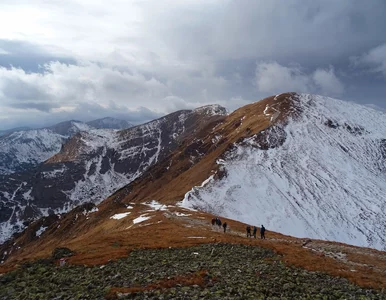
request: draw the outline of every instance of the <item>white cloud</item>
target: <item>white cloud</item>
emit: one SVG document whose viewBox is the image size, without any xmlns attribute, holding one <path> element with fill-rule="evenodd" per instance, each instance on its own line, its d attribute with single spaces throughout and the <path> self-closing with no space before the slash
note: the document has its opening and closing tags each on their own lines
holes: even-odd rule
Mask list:
<svg viewBox="0 0 386 300">
<path fill-rule="evenodd" d="M 352 60 L 354 63 L 354 65 L 357 65 L 369 67 L 372 72 L 382 72 L 386 77 L 386 43 L 383 44 L 378 46 L 372 49 L 367 53 L 366 53 L 359 57 L 353 57 Z"/>
<path fill-rule="evenodd" d="M 16 104 L 22 108 L 24 103 L 48 103 L 55 104 L 55 107 L 72 105 L 76 105 L 83 101 L 94 102 L 107 107 L 112 100 L 131 109 L 147 103 L 144 99 L 148 98 L 149 101 L 165 97 L 168 93 L 168 87 L 153 77 L 146 77 L 142 74 L 125 72 L 103 66 L 93 63 L 89 63 L 82 65 L 69 65 L 57 62 L 52 62 L 42 67 L 42 73 L 28 73 L 21 69 L 15 68 L 8 69 L 4 68 L 0 68 L 0 88 L 2 92 L 1 98 L 3 104 L 11 106 Z M 161 104 L 157 108 L 162 109 Z"/>
<path fill-rule="evenodd" d="M 331 67 L 327 70 L 322 69 L 318 69 L 313 73 L 312 77 L 315 84 L 320 90 L 322 94 L 336 96 L 334 95 L 339 95 L 343 94 L 344 90 L 344 88 L 343 83 L 339 80 L 335 74 L 334 69 L 330 66 Z"/>
<path fill-rule="evenodd" d="M 165 110 L 169 112 L 173 112 L 178 110 L 189 109 L 193 109 L 199 106 L 202 106 L 202 103 L 197 103 L 199 102 L 193 103 L 185 100 L 185 99 L 175 96 L 168 96 L 161 100 L 165 103 Z"/>
<path fill-rule="evenodd" d="M 276 62 L 262 62 L 257 64 L 256 71 L 256 85 L 259 91 L 263 92 L 268 93 L 276 94 L 284 92 L 308 92 L 310 84 L 310 78 L 303 73 L 298 67 L 286 67 L 281 65 Z"/>
<path fill-rule="evenodd" d="M 344 87 L 342 83 L 335 74 L 334 69 L 330 66 L 327 70 L 319 68 L 312 73 L 307 74 L 301 70 L 300 66 L 283 66 L 276 62 L 262 62 L 257 64 L 256 71 L 256 87 L 260 92 L 276 94 L 286 92 L 306 92 L 319 93 L 330 96 L 340 95 L 344 92 Z"/>
</svg>

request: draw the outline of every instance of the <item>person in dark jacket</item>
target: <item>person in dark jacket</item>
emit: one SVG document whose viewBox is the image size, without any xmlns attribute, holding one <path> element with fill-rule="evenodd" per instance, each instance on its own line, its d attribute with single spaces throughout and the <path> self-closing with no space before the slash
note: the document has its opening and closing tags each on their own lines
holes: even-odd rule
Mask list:
<svg viewBox="0 0 386 300">
<path fill-rule="evenodd" d="M 260 229 L 261 239 L 265 239 L 265 232 L 266 230 L 264 226 L 262 225 Z"/>
<path fill-rule="evenodd" d="M 254 238 L 256 238 L 257 228 L 255 225 L 253 229 L 253 234 Z"/>
<path fill-rule="evenodd" d="M 225 221 L 222 226 L 223 226 L 224 230 L 224 234 L 226 232 L 227 224 Z"/>
<path fill-rule="evenodd" d="M 248 225 L 246 228 L 247 233 L 247 237 L 251 237 L 251 227 Z"/>
</svg>

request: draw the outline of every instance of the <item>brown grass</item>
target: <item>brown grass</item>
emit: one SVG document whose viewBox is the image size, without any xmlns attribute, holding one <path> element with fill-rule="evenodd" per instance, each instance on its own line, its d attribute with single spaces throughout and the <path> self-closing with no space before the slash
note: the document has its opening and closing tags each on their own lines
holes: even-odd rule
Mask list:
<svg viewBox="0 0 386 300">
<path fill-rule="evenodd" d="M 210 223 L 213 216 L 205 213 L 191 212 L 192 216 L 180 218 L 175 216 L 165 216 L 165 212 L 156 211 L 151 219 L 142 223 L 133 225 L 132 220 L 145 211 L 139 206 L 134 209 L 131 215 L 121 220 L 111 220 L 103 222 L 103 227 L 98 226 L 79 236 L 69 240 L 55 243 L 46 243 L 34 245 L 13 257 L 0 268 L 1 273 L 8 272 L 23 262 L 51 256 L 53 248 L 61 246 L 68 247 L 77 253 L 68 259 L 68 263 L 82 265 L 95 265 L 104 264 L 111 260 L 127 257 L 132 249 L 180 247 L 188 247 L 208 243 L 221 242 L 264 247 L 273 250 L 280 255 L 283 262 L 312 271 L 322 271 L 334 276 L 344 277 L 363 287 L 380 288 L 386 288 L 386 276 L 384 276 L 386 269 L 386 253 L 384 252 L 355 247 L 336 243 L 320 241 L 311 241 L 319 246 L 330 249 L 331 245 L 339 247 L 338 251 L 344 250 L 347 254 L 347 262 L 339 261 L 315 251 L 302 247 L 303 240 L 273 232 L 267 232 L 267 239 L 263 240 L 245 237 L 245 224 L 231 220 L 222 218 L 229 224 L 230 231 L 226 233 L 217 230 Z M 190 239 L 189 236 L 200 236 L 206 238 L 200 239 Z M 169 211 L 187 212 L 176 208 Z M 156 223 L 152 225 L 144 226 L 148 223 Z M 353 267 L 357 271 L 352 273 Z M 145 238 L 149 235 L 153 238 Z"/>
</svg>

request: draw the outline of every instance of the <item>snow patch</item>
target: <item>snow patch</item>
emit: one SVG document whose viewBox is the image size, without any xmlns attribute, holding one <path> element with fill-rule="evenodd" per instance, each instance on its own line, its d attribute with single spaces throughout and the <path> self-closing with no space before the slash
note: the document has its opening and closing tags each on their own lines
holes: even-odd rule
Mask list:
<svg viewBox="0 0 386 300">
<path fill-rule="evenodd" d="M 41 226 L 36 232 L 35 234 L 37 237 L 41 237 L 40 236 L 48 227 Z"/>
<path fill-rule="evenodd" d="M 133 223 L 136 224 L 140 223 L 147 220 L 151 218 L 150 216 L 142 215 L 141 216 L 133 220 Z"/>
<path fill-rule="evenodd" d="M 114 219 L 118 220 L 123 218 L 130 214 L 132 212 L 125 212 L 127 213 L 122 213 L 116 214 L 111 217 L 110 218 L 110 219 Z"/>
<path fill-rule="evenodd" d="M 155 200 L 153 200 L 149 203 L 143 203 L 148 206 L 149 206 L 154 210 L 164 211 L 167 210 L 167 205 L 161 204 Z"/>
<path fill-rule="evenodd" d="M 175 212 L 174 214 L 179 217 L 190 216 L 192 215 L 190 214 L 186 214 L 178 212 Z"/>
</svg>

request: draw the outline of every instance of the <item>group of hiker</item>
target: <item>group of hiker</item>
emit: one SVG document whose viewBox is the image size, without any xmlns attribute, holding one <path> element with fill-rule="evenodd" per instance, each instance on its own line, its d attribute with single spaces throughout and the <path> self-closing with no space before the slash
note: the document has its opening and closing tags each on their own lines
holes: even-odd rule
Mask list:
<svg viewBox="0 0 386 300">
<path fill-rule="evenodd" d="M 266 230 L 264 226 L 262 224 L 260 228 L 260 233 L 261 239 L 265 239 L 265 232 Z M 251 226 L 248 225 L 246 228 L 247 233 L 247 237 L 252 237 L 251 230 Z M 253 237 L 256 238 L 257 228 L 255 225 L 253 228 Z"/>
<path fill-rule="evenodd" d="M 217 217 L 214 219 L 212 219 L 212 225 L 216 225 L 215 224 L 219 226 L 220 228 L 222 225 L 225 234 L 227 226 L 227 223 L 226 222 L 222 223 L 220 219 Z"/>
<path fill-rule="evenodd" d="M 212 225 L 216 225 L 220 227 L 222 226 L 225 234 L 227 228 L 227 224 L 225 221 L 223 224 L 219 218 L 220 217 L 217 217 L 212 219 Z M 266 230 L 264 226 L 262 225 L 261 224 L 260 231 L 260 235 L 261 239 L 265 239 L 265 232 Z M 252 237 L 251 228 L 252 227 L 248 225 L 246 228 L 247 233 L 247 237 Z M 253 228 L 253 237 L 256 238 L 257 231 L 257 227 L 255 225 Z"/>
</svg>

